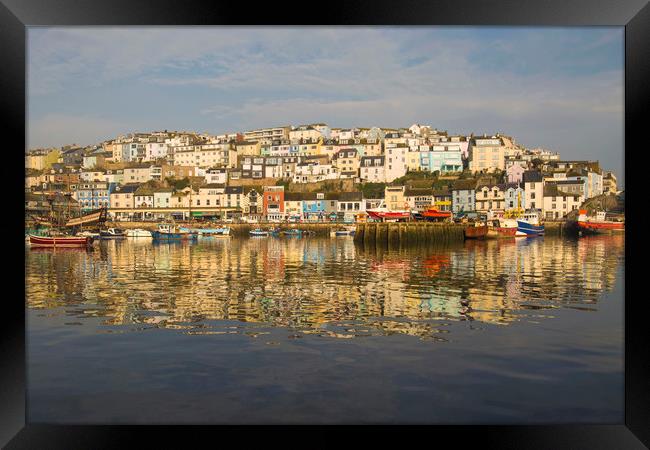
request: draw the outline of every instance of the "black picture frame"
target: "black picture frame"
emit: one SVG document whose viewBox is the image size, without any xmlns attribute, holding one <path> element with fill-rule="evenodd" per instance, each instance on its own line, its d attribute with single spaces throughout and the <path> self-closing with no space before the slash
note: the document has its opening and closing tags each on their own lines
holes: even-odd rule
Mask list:
<svg viewBox="0 0 650 450">
<path fill-rule="evenodd" d="M 15 295 L 3 295 L 5 319 L 2 324 L 0 398 L 0 443 L 8 448 L 98 448 L 134 445 L 135 434 L 144 434 L 148 443 L 163 442 L 168 446 L 173 433 L 189 439 L 180 442 L 192 445 L 216 432 L 223 436 L 224 429 L 187 427 L 63 426 L 33 425 L 26 423 L 25 306 L 18 298 L 25 286 L 10 281 L 15 269 L 17 280 L 24 279 L 18 263 L 25 256 L 22 239 L 14 238 L 24 226 L 20 212 L 24 205 L 24 197 L 12 193 L 25 183 L 21 169 L 26 132 L 26 27 L 41 25 L 242 25 L 276 24 L 289 25 L 455 25 L 574 26 L 610 25 L 625 26 L 625 160 L 627 203 L 633 205 L 639 196 L 642 165 L 638 159 L 644 151 L 644 115 L 650 103 L 650 5 L 644 0 L 584 0 L 567 2 L 562 0 L 476 1 L 422 1 L 326 2 L 311 10 L 306 2 L 288 4 L 191 1 L 127 1 L 94 2 L 79 0 L 0 0 L 0 72 L 2 128 L 13 143 L 4 149 L 5 163 L 0 165 L 5 186 L 4 212 L 0 227 L 5 240 L 6 285 L 15 288 Z M 608 425 L 542 426 L 436 426 L 434 430 L 418 428 L 437 443 L 448 436 L 458 443 L 500 448 L 643 448 L 650 445 L 650 382 L 648 348 L 644 338 L 644 295 L 633 290 L 641 287 L 643 265 L 634 262 L 643 258 L 640 246 L 635 245 L 640 236 L 642 211 L 629 208 L 627 215 L 626 235 L 635 239 L 626 248 L 625 294 L 625 423 Z M 310 440 L 324 444 L 331 434 L 309 427 Z M 248 431 L 235 428 L 233 437 Z M 272 439 L 266 427 L 263 438 Z M 386 429 L 373 427 L 372 434 Z"/>
</svg>

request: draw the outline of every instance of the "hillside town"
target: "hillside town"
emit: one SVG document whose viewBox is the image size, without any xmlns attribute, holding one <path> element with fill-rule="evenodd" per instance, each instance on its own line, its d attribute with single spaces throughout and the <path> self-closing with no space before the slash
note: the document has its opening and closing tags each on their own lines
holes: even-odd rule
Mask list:
<svg viewBox="0 0 650 450">
<path fill-rule="evenodd" d="M 322 122 L 297 126 L 284 126 L 217 135 L 167 130 L 147 133 L 132 133 L 86 147 L 70 145 L 59 148 L 30 149 L 26 155 L 26 217 L 57 213 L 65 219 L 105 207 L 112 221 L 210 220 L 283 222 L 364 221 L 366 210 L 382 205 L 389 210 L 425 211 L 430 208 L 451 212 L 455 218 L 476 214 L 506 213 L 515 210 L 537 211 L 544 220 L 563 220 L 589 199 L 607 193 L 618 194 L 616 174 L 600 167 L 598 160 L 562 160 L 559 153 L 540 148 L 525 148 L 508 135 L 452 135 L 425 125 L 414 124 L 408 128 L 331 128 Z"/>
</svg>

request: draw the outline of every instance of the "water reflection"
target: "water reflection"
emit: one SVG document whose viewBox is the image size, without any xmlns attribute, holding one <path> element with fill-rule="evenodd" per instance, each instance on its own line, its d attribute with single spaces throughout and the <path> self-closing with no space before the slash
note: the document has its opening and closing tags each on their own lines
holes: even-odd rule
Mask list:
<svg viewBox="0 0 650 450">
<path fill-rule="evenodd" d="M 598 236 L 572 240 L 556 238 L 492 241 L 475 241 L 441 247 L 390 250 L 358 247 L 349 238 L 257 239 L 239 238 L 206 240 L 195 243 L 153 243 L 149 241 L 104 241 L 94 251 L 26 249 L 26 291 L 28 308 L 59 308 L 71 317 L 69 324 L 90 316 L 102 317 L 105 325 L 179 328 L 191 333 L 227 333 L 232 328 L 212 326 L 209 321 L 218 320 L 242 321 L 296 328 L 297 333 L 343 338 L 402 333 L 429 339 L 444 341 L 448 332 L 445 321 L 471 320 L 476 322 L 506 325 L 524 319 L 542 320 L 552 316 L 553 308 L 569 308 L 587 311 L 597 309 L 599 296 L 615 286 L 617 267 L 624 262 L 624 236 Z"/>
</svg>

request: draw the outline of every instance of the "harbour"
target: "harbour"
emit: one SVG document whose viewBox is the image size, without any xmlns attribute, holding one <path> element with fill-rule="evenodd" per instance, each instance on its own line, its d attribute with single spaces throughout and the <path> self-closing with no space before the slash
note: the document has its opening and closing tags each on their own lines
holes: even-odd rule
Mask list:
<svg viewBox="0 0 650 450">
<path fill-rule="evenodd" d="M 55 423 L 103 422 L 118 417 L 128 423 L 185 423 L 232 421 L 240 423 L 344 423 L 349 421 L 423 423 L 485 422 L 508 423 L 516 419 L 530 423 L 575 422 L 574 404 L 580 404 L 584 422 L 619 420 L 623 413 L 622 387 L 624 236 L 545 237 L 525 239 L 459 240 L 403 245 L 359 245 L 353 237 L 301 237 L 273 236 L 257 239 L 237 234 L 231 238 L 168 242 L 145 239 L 106 239 L 87 249 L 25 248 L 27 300 L 30 420 Z M 121 383 L 125 370 L 131 375 L 128 390 Z M 568 378 L 572 387 L 561 396 L 550 394 L 566 388 Z M 369 224 L 385 230 L 399 224 Z M 438 224 L 412 224 L 432 228 Z M 470 397 L 472 408 L 463 406 Z"/>
</svg>

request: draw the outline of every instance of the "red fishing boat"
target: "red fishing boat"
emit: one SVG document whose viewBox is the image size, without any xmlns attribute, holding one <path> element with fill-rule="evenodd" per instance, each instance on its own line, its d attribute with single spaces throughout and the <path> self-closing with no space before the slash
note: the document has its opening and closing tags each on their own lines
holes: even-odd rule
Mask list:
<svg viewBox="0 0 650 450">
<path fill-rule="evenodd" d="M 515 237 L 518 227 L 517 221 L 512 219 L 494 219 L 488 222 L 488 231 L 486 237 L 491 238 L 506 238 Z"/>
<path fill-rule="evenodd" d="M 488 232 L 488 226 L 480 222 L 476 222 L 472 224 L 464 229 L 464 233 L 465 239 L 481 239 L 485 238 Z"/>
<path fill-rule="evenodd" d="M 74 248 L 87 247 L 92 245 L 93 240 L 91 237 L 69 236 L 37 236 L 29 234 L 30 245 L 33 247 L 68 248 Z"/>
<path fill-rule="evenodd" d="M 596 218 L 591 218 L 587 217 L 587 210 L 580 210 L 577 223 L 579 230 L 591 233 L 599 233 L 597 234 L 616 232 L 625 232 L 625 226 L 624 221 L 606 220 L 606 213 L 601 211 L 596 213 Z"/>
<path fill-rule="evenodd" d="M 451 211 L 440 211 L 434 208 L 430 208 L 421 214 L 425 220 L 443 220 L 450 219 L 452 215 Z"/>
<path fill-rule="evenodd" d="M 409 219 L 411 215 L 411 212 L 407 210 L 390 210 L 386 207 L 384 202 L 382 201 L 380 205 L 376 208 L 371 209 L 367 209 L 366 212 L 369 216 L 375 219 L 386 220 L 400 220 Z"/>
</svg>

